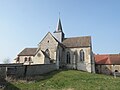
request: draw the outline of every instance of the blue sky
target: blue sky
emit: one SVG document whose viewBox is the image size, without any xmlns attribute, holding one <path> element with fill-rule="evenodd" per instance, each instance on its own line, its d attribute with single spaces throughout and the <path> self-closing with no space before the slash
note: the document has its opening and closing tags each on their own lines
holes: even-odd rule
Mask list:
<svg viewBox="0 0 120 90">
<path fill-rule="evenodd" d="M 11 60 L 12 61 L 20 51 L 27 47 L 37 47 L 37 45 L 46 34 L 48 31 L 53 32 L 56 28 L 57 20 L 58 22 L 59 13 L 60 11 L 61 22 L 62 20 L 63 29 L 66 35 L 66 37 L 83 36 L 91 36 L 92 38 L 93 50 L 94 53 L 104 54 L 109 53 L 120 53 L 120 0 L 0 0 L 0 63 L 2 63 L 5 58 L 10 58 Z"/>
</svg>

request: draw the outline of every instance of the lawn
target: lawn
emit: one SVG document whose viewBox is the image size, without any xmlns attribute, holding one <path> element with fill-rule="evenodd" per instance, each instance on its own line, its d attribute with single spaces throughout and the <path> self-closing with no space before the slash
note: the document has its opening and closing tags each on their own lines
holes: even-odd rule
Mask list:
<svg viewBox="0 0 120 90">
<path fill-rule="evenodd" d="M 118 78 L 113 78 L 113 76 L 110 76 L 98 74 L 89 73 L 80 71 L 72 70 L 63 70 L 65 71 L 58 70 L 60 71 L 55 71 L 44 75 L 42 76 L 37 77 L 37 80 L 32 81 L 28 82 L 20 82 L 22 81 L 13 82 L 6 87 L 6 90 L 120 90 L 120 80 L 119 76 Z"/>
</svg>

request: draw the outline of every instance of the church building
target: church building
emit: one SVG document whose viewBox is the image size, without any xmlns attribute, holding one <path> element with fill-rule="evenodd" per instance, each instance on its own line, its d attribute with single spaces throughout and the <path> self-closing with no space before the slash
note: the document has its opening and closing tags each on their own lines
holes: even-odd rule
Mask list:
<svg viewBox="0 0 120 90">
<path fill-rule="evenodd" d="M 36 48 L 26 48 L 23 50 L 18 54 L 16 60 L 15 58 L 15 63 L 23 63 L 25 65 L 45 64 L 56 64 L 56 68 L 58 69 L 60 68 L 73 69 L 85 71 L 90 72 L 95 72 L 95 66 L 94 59 L 93 55 L 92 48 L 91 36 L 75 37 L 71 37 L 69 38 L 65 37 L 65 33 L 63 31 L 61 21 L 59 17 L 56 30 L 52 33 L 48 32 L 38 45 L 38 47 Z M 49 70 L 49 67 L 48 68 Z"/>
</svg>

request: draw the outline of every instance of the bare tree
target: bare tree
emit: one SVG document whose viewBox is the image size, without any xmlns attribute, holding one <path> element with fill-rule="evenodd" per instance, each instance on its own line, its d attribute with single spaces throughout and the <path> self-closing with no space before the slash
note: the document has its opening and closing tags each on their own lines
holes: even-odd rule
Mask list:
<svg viewBox="0 0 120 90">
<path fill-rule="evenodd" d="M 3 60 L 3 64 L 9 64 L 10 62 L 10 58 L 6 58 Z"/>
</svg>

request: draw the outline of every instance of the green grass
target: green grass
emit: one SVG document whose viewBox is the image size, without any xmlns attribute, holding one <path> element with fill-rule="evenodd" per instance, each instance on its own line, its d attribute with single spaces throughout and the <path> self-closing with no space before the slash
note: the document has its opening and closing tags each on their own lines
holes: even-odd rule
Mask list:
<svg viewBox="0 0 120 90">
<path fill-rule="evenodd" d="M 45 75 L 41 76 L 42 77 L 33 82 L 18 82 L 20 81 L 15 82 L 10 85 L 9 85 L 6 87 L 10 89 L 8 90 L 15 90 L 14 86 L 15 87 L 17 87 L 17 89 L 22 90 L 120 90 L 120 80 L 119 76 L 118 78 L 113 78 L 113 76 L 109 76 L 103 75 L 84 72 L 80 71 L 72 70 L 68 70 L 64 71 L 55 71 Z"/>
</svg>

